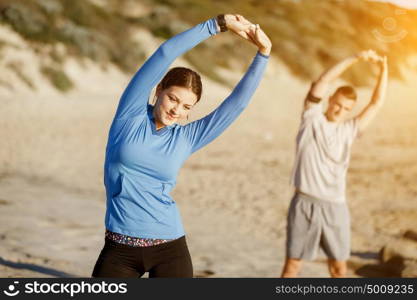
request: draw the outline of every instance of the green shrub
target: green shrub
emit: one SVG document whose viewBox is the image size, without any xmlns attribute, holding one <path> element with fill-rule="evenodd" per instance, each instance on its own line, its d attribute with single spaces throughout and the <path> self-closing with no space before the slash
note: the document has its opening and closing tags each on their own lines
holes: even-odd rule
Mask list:
<svg viewBox="0 0 417 300">
<path fill-rule="evenodd" d="M 104 65 L 109 62 L 117 65 L 123 71 L 133 73 L 145 58 L 141 46 L 134 43 L 130 29 L 139 26 L 146 27 L 156 36 L 166 39 L 202 21 L 221 13 L 240 13 L 255 23 L 259 23 L 272 40 L 273 46 L 272 54 L 280 58 L 296 76 L 308 80 L 316 78 L 323 70 L 342 58 L 362 50 L 371 48 L 389 56 L 390 75 L 401 78 L 401 68 L 406 65 L 407 59 L 417 51 L 417 11 L 408 10 L 405 14 L 398 14 L 396 7 L 390 4 L 360 0 L 356 1 L 306 0 L 301 1 L 285 0 L 238 0 L 221 1 L 215 0 L 143 0 L 139 3 L 150 8 L 150 14 L 137 18 L 123 15 L 122 9 L 130 0 L 108 0 L 104 6 L 98 6 L 87 0 L 27 0 L 23 1 L 9 0 L 0 0 L 0 22 L 10 26 L 23 37 L 35 44 L 44 45 L 60 42 L 64 44 L 69 55 L 82 58 L 87 57 Z M 216 75 L 213 66 L 235 67 L 241 64 L 254 54 L 254 49 L 243 42 L 230 37 L 229 32 L 200 45 L 192 52 L 186 54 L 185 58 L 199 71 L 220 82 L 226 81 Z M 378 40 L 375 34 L 375 30 L 387 36 L 393 33 L 385 29 L 382 23 L 389 17 L 395 17 L 398 29 L 406 30 L 407 35 L 399 41 L 389 43 Z M 372 79 L 373 69 L 356 66 L 344 74 L 345 78 L 354 84 L 366 84 Z M 57 63 L 62 63 L 63 59 L 51 51 L 50 58 Z"/>
<path fill-rule="evenodd" d="M 9 62 L 7 65 L 7 67 L 13 71 L 19 78 L 21 80 L 30 88 L 32 89 L 36 89 L 35 85 L 34 85 L 32 80 L 25 74 L 23 70 L 22 65 L 20 62 L 12 61 L 14 62 Z"/>
<path fill-rule="evenodd" d="M 80 58 L 87 57 L 99 63 L 113 63 L 126 72 L 134 72 L 143 60 L 143 50 L 131 39 L 131 24 L 130 20 L 85 0 L 41 0 L 27 0 L 18 2 L 13 0 L 0 0 L 0 22 L 10 26 L 35 47 L 53 44 L 60 42 L 66 46 L 68 54 Z M 64 59 L 51 51 L 50 58 L 56 62 L 62 63 Z"/>
<path fill-rule="evenodd" d="M 66 92 L 73 88 L 73 83 L 69 77 L 65 74 L 65 72 L 58 68 L 54 67 L 46 66 L 41 67 L 41 71 L 49 80 L 54 87 L 63 92 Z"/>
<path fill-rule="evenodd" d="M 162 6 L 169 7 L 171 16 L 180 16 L 181 21 L 191 24 L 195 24 L 212 17 L 221 12 L 242 14 L 254 23 L 259 23 L 266 33 L 271 37 L 273 44 L 272 54 L 279 57 L 295 75 L 303 79 L 310 80 L 315 79 L 323 70 L 344 57 L 365 49 L 374 49 L 381 54 L 388 55 L 390 67 L 390 75 L 401 79 L 401 68 L 407 65 L 407 59 L 417 53 L 417 10 L 400 10 L 392 4 L 367 1 L 362 0 L 352 1 L 306 0 L 299 1 L 287 0 L 264 0 L 260 1 L 244 0 L 215 1 L 211 0 L 143 0 L 152 7 Z M 375 35 L 375 29 L 387 36 L 397 33 L 385 29 L 383 24 L 387 17 L 393 17 L 397 23 L 397 30 L 407 30 L 406 37 L 395 42 L 382 42 Z M 344 78 L 355 84 L 361 85 L 368 84 L 372 79 L 373 69 L 366 67 L 360 69 L 356 66 L 344 74 Z M 217 62 L 209 52 L 202 51 L 199 60 Z M 236 60 L 236 52 L 222 52 L 222 60 Z M 157 25 L 161 28 L 169 27 L 171 22 L 169 18 L 161 18 Z M 239 48 L 239 55 L 247 55 L 249 48 L 244 49 L 236 43 L 231 43 L 234 49 Z M 209 42 L 218 50 L 225 43 Z"/>
</svg>

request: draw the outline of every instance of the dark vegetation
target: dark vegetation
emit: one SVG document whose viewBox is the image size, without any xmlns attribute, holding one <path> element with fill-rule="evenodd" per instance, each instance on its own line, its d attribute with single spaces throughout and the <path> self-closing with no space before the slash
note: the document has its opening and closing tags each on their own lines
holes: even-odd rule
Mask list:
<svg viewBox="0 0 417 300">
<path fill-rule="evenodd" d="M 273 41 L 273 55 L 279 57 L 297 77 L 308 80 L 315 78 L 325 68 L 345 57 L 364 49 L 372 48 L 385 55 L 389 56 L 391 76 L 401 78 L 401 69 L 407 66 L 407 58 L 417 53 L 417 11 L 400 9 L 390 4 L 364 1 L 308 0 L 297 1 L 291 0 L 230 0 L 226 1 L 214 0 L 115 0 L 101 1 L 102 5 L 97 5 L 98 1 L 78 0 L 0 0 L 0 22 L 9 25 L 36 48 L 41 48 L 48 45 L 46 53 L 50 58 L 53 65 L 42 66 L 42 71 L 60 90 L 69 90 L 72 85 L 70 80 L 59 67 L 66 56 L 87 57 L 103 65 L 113 63 L 126 72 L 133 73 L 145 59 L 141 47 L 134 42 L 131 33 L 135 27 L 146 27 L 156 36 L 165 39 L 221 12 L 240 13 L 255 23 L 259 23 Z M 255 51 L 254 47 L 227 33 L 199 45 L 184 56 L 199 71 L 218 81 L 228 82 L 216 74 L 214 66 L 219 66 L 242 70 L 249 62 Z M 345 74 L 345 78 L 355 84 L 369 84 L 375 69 L 358 65 Z M 127 13 L 125 8 L 135 2 L 147 8 L 147 12 L 135 17 Z M 57 51 L 55 46 L 59 43 L 64 44 L 66 52 Z M 30 80 L 24 80 L 30 85 Z"/>
</svg>

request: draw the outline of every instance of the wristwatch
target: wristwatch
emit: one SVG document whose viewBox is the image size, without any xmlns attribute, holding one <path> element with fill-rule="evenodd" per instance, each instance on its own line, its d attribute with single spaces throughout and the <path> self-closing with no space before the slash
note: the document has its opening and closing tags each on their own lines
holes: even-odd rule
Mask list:
<svg viewBox="0 0 417 300">
<path fill-rule="evenodd" d="M 221 15 L 218 15 L 216 19 L 217 21 L 218 26 L 220 27 L 220 31 L 223 32 L 227 31 L 228 29 L 226 25 L 225 15 L 223 14 L 219 14 Z"/>
</svg>

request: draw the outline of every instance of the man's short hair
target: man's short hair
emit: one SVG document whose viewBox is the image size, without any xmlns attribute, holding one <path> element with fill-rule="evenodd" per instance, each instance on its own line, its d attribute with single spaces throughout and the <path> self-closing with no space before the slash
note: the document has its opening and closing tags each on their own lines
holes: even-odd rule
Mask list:
<svg viewBox="0 0 417 300">
<path fill-rule="evenodd" d="M 345 97 L 351 100 L 357 100 L 357 94 L 355 90 L 352 86 L 342 86 L 337 89 L 334 94 L 335 95 L 339 93 L 343 95 Z"/>
</svg>

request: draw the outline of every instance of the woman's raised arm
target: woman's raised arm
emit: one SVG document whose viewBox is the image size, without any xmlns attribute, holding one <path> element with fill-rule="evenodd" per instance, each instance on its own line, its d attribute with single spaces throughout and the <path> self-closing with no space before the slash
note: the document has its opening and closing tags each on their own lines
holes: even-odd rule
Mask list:
<svg viewBox="0 0 417 300">
<path fill-rule="evenodd" d="M 218 32 L 218 27 L 215 17 L 197 25 L 194 27 L 171 38 L 163 43 L 149 59 L 144 63 L 131 80 L 121 97 L 116 114 L 115 119 L 119 119 L 135 117 L 145 114 L 150 93 L 152 89 L 162 78 L 173 61 L 178 57 L 204 40 Z"/>
<path fill-rule="evenodd" d="M 249 31 L 248 39 L 258 46 L 258 51 L 252 63 L 241 80 L 233 90 L 231 94 L 222 102 L 220 106 L 207 116 L 184 126 L 184 133 L 189 141 L 191 146 L 191 153 L 196 151 L 210 142 L 220 135 L 239 115 L 245 109 L 257 88 L 261 80 L 268 61 L 269 56 L 264 54 L 270 53 L 272 45 L 269 39 L 264 32 L 260 28 L 258 24 Z"/>
</svg>

